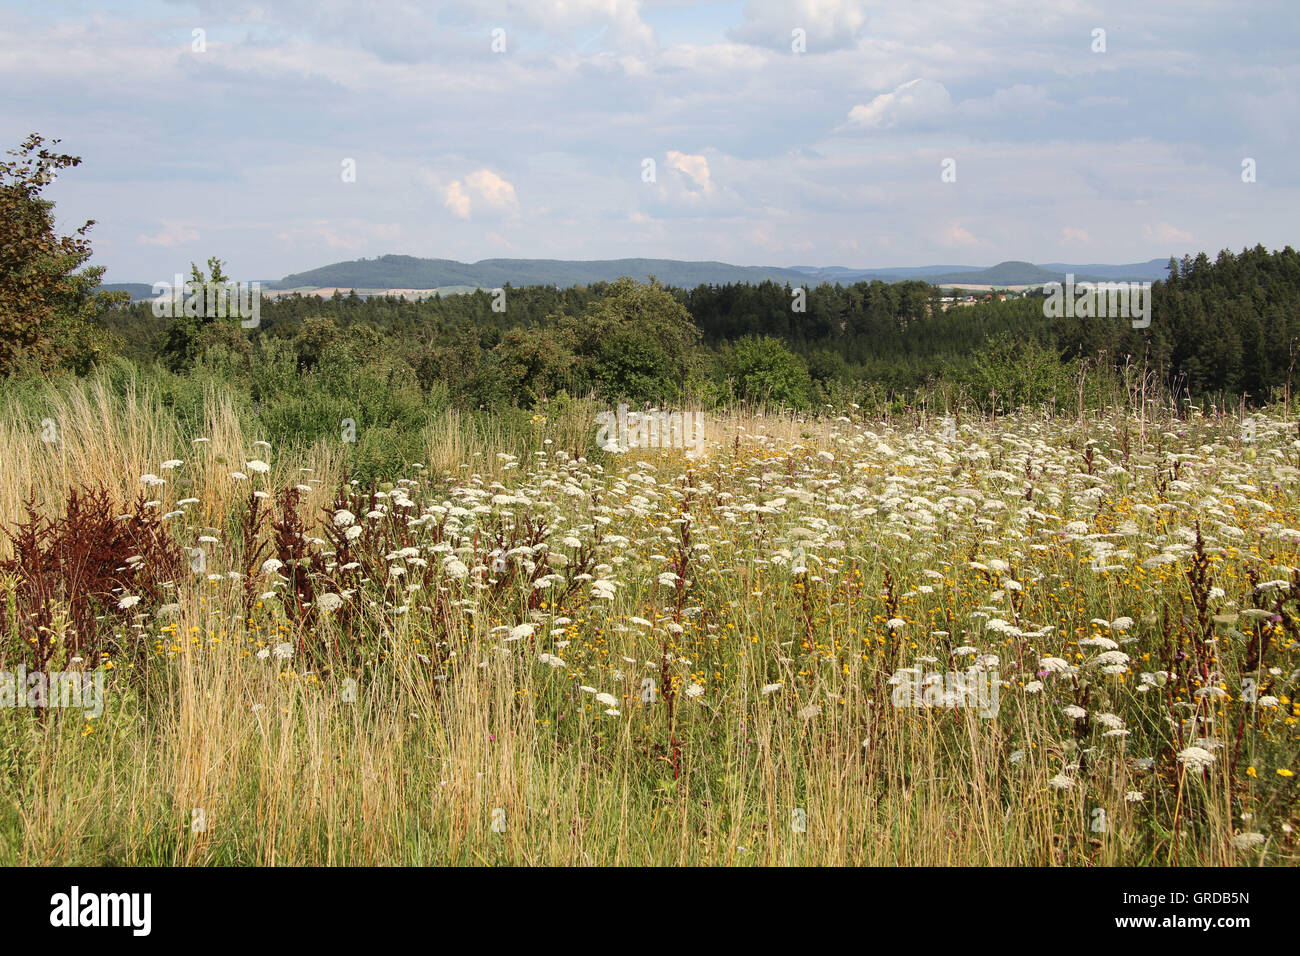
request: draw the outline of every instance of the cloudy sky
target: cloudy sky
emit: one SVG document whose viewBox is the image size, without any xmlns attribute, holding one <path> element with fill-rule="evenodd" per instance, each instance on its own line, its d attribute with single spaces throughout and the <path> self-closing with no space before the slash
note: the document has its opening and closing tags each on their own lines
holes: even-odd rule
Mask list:
<svg viewBox="0 0 1300 956">
<path fill-rule="evenodd" d="M 855 0 L 485 0 L 478 2 L 295 0 L 0 0 L 0 130 L 7 149 L 37 131 L 85 160 L 49 190 L 64 228 L 95 218 L 91 238 L 107 281 L 154 282 L 216 253 L 236 279 L 271 279 L 331 262 L 394 253 L 472 261 L 493 257 L 715 259 L 746 265 L 986 265 L 1009 259 L 1118 263 L 1250 245 L 1295 246 L 1300 209 L 1300 2 L 921 0 L 868 3 Z M 1242 182 L 1248 158 L 1256 181 Z"/>
</svg>

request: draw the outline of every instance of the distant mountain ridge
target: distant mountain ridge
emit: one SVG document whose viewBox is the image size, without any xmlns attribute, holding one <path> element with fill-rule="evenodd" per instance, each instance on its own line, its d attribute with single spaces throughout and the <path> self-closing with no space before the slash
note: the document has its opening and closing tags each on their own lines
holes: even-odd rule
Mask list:
<svg viewBox="0 0 1300 956">
<path fill-rule="evenodd" d="M 425 289 L 461 285 L 494 288 L 503 286 L 548 285 L 573 286 L 615 280 L 625 275 L 644 280 L 653 274 L 666 285 L 689 287 L 707 283 L 732 282 L 801 282 L 805 275 L 793 269 L 737 266 L 714 261 L 694 262 L 659 259 L 629 259 L 586 261 L 539 259 L 489 259 L 470 264 L 447 259 L 424 259 L 401 255 L 386 255 L 376 259 L 342 262 L 287 276 L 272 286 L 277 289 L 328 287 L 366 289 Z"/>
<path fill-rule="evenodd" d="M 417 290 L 514 287 L 530 285 L 555 285 L 563 287 L 613 281 L 626 275 L 643 281 L 653 276 L 666 285 L 689 289 L 704 284 L 776 282 L 789 285 L 848 284 L 864 281 L 923 281 L 941 285 L 999 286 L 1031 286 L 1064 279 L 1068 272 L 1078 281 L 1152 281 L 1166 277 L 1168 259 L 1153 259 L 1143 263 L 1070 265 L 1062 262 L 1037 265 L 1023 261 L 1006 261 L 991 267 L 944 265 L 866 269 L 804 266 L 788 267 L 740 266 L 720 262 L 638 258 L 607 260 L 489 259 L 473 263 L 387 254 L 377 258 L 338 262 L 262 284 L 266 291 L 337 289 L 374 293 L 390 290 Z M 137 283 L 109 283 L 104 289 L 126 289 L 135 298 L 150 298 L 149 286 Z"/>
</svg>

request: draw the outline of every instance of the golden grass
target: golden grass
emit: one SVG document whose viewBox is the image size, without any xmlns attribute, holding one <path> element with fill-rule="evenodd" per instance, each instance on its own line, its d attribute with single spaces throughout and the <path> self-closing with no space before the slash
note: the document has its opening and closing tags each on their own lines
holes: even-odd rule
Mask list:
<svg viewBox="0 0 1300 956">
<path fill-rule="evenodd" d="M 1134 776 L 1121 745 L 1093 770 L 1088 790 L 1056 790 L 1047 782 L 1077 755 L 1053 712 L 1009 691 L 999 720 L 982 720 L 971 710 L 894 709 L 880 694 L 879 653 L 841 653 L 847 642 L 884 631 L 878 574 L 888 567 L 917 571 L 936 562 L 861 541 L 851 571 L 863 575 L 862 599 L 817 619 L 819 650 L 838 656 L 830 669 L 785 647 L 801 635 L 800 586 L 754 565 L 755 556 L 774 553 L 789 522 L 773 520 L 751 552 L 718 536 L 713 557 L 726 568 L 701 596 L 728 638 L 728 671 L 698 704 L 678 694 L 674 725 L 668 726 L 663 705 L 638 703 L 632 677 L 616 687 L 624 713 L 607 717 L 577 685 L 597 678 L 537 665 L 535 650 L 507 657 L 489 628 L 519 622 L 523 606 L 507 601 L 446 625 L 419 614 L 374 614 L 366 664 L 329 670 L 302 660 L 257 656 L 297 634 L 281 618 L 245 623 L 235 584 L 198 577 L 180 585 L 174 617 L 142 625 L 159 644 L 144 676 L 115 660 L 107 712 L 94 722 L 67 711 L 0 713 L 0 757 L 9 772 L 0 794 L 0 863 L 124 864 L 937 865 L 1231 864 L 1244 861 L 1231 842 L 1241 829 L 1225 759 L 1199 780 L 1184 773 L 1170 792 Z M 219 527 L 251 486 L 273 490 L 311 479 L 304 514 L 319 515 L 342 472 L 341 453 L 326 442 L 284 455 L 255 446 L 227 397 L 210 392 L 203 406 L 205 444 L 181 448 L 182 432 L 148 389 L 130 389 L 121 401 L 95 381 L 49 398 L 58 440 L 42 441 L 39 423 L 0 415 L 0 520 L 11 526 L 29 495 L 49 507 L 75 482 L 104 482 L 125 506 L 146 472 L 164 476 L 163 509 L 185 496 L 200 499 L 190 524 Z M 834 448 L 840 425 L 830 416 L 696 409 L 708 423 L 709 453 L 702 462 L 658 454 L 661 489 L 687 470 L 739 492 L 781 456 Z M 429 473 L 511 483 L 526 470 L 535 450 L 580 452 L 589 444 L 598 407 L 580 402 L 539 422 L 517 469 L 499 454 L 512 440 L 502 426 L 452 410 L 427 427 Z M 655 652 L 634 628 L 611 624 L 653 614 L 644 593 L 625 593 L 600 612 L 579 601 L 573 642 L 595 641 L 600 678 L 615 680 L 611 662 Z M 1194 801 L 1199 816 L 1186 837 L 1162 836 L 1123 798 L 1140 786 L 1162 825 Z M 1109 587 L 1082 592 L 1088 615 L 1127 613 L 1129 592 Z M 1050 424 L 1061 441 L 1116 430 L 1116 414 Z M 1133 437 L 1135 455 L 1178 424 L 1166 415 L 1142 416 Z M 445 641 L 461 658 L 435 680 L 421 661 L 432 641 Z M 272 472 L 239 481 L 229 474 L 254 458 L 270 461 Z M 871 481 L 914 471 L 881 457 L 872 462 Z M 1296 850 L 1274 831 L 1270 862 L 1296 862 Z M 607 467 L 622 479 L 646 456 L 633 454 Z M 642 564 L 665 542 L 648 526 Z M 1295 804 L 1269 807 L 1275 822 L 1295 819 Z M 1070 570 L 1071 553 L 1061 550 L 1050 567 Z M 175 456 L 187 467 L 163 473 L 158 464 Z M 775 674 L 784 684 L 780 694 L 762 691 Z M 800 705 L 816 699 L 822 710 L 808 717 Z M 345 695 L 346 679 L 358 681 L 355 701 Z M 496 811 L 504 811 L 505 832 L 493 830 Z M 923 636 L 906 654 L 933 649 Z M 1006 427 L 1034 428 L 1028 415 Z M 1110 823 L 1094 828 L 1098 808 Z"/>
</svg>

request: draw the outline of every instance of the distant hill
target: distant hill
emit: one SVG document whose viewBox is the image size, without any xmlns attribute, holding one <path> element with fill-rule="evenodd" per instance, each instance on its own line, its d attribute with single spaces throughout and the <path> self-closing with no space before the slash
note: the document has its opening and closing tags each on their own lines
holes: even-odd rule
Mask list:
<svg viewBox="0 0 1300 956">
<path fill-rule="evenodd" d="M 1062 274 L 1022 261 L 1007 261 L 986 269 L 926 276 L 923 280 L 938 284 L 960 284 L 1005 286 L 1016 285 L 1035 285 L 1059 280 Z"/>
<path fill-rule="evenodd" d="M 1150 260 L 1146 262 L 1126 265 L 1116 265 L 1096 264 L 1074 265 L 1058 263 L 1043 264 L 1041 268 L 1063 273 L 1073 273 L 1077 279 L 1081 278 L 1090 281 L 1106 280 L 1117 281 L 1129 280 L 1144 281 L 1154 281 L 1168 279 L 1168 258 Z"/>
<path fill-rule="evenodd" d="M 105 291 L 127 291 L 131 296 L 132 301 L 149 300 L 153 298 L 152 285 L 141 283 L 107 283 L 99 287 Z"/>
<path fill-rule="evenodd" d="M 373 259 L 342 262 L 287 276 L 270 287 L 278 289 L 308 288 L 421 289 L 466 285 L 487 288 L 533 285 L 586 285 L 628 276 L 645 281 L 652 275 L 668 286 L 689 287 L 709 283 L 757 283 L 765 280 L 796 283 L 806 282 L 806 275 L 793 269 L 736 266 L 718 262 L 691 262 L 661 259 L 629 259 L 590 261 L 531 259 L 489 259 L 470 264 L 444 259 L 427 259 L 398 255 L 388 255 Z"/>
<path fill-rule="evenodd" d="M 876 280 L 888 282 L 909 281 L 929 281 L 930 277 L 942 274 L 971 273 L 983 271 L 983 267 L 954 265 L 936 265 L 919 267 L 900 267 L 869 269 L 852 269 L 841 267 L 793 267 L 798 271 L 809 277 L 815 282 L 850 284 L 862 281 L 869 282 Z"/>
<path fill-rule="evenodd" d="M 1007 261 L 991 267 L 943 265 L 857 269 L 839 266 L 825 267 L 808 266 L 784 267 L 739 266 L 720 262 L 638 258 L 609 260 L 491 259 L 473 263 L 388 254 L 377 258 L 340 262 L 263 283 L 265 292 L 297 290 L 307 293 L 351 289 L 361 294 L 384 294 L 387 290 L 456 292 L 505 286 L 552 285 L 563 287 L 613 281 L 625 275 L 644 281 L 653 275 L 666 285 L 689 289 L 702 284 L 757 283 L 767 280 L 789 285 L 849 284 L 879 280 L 887 282 L 920 281 L 952 286 L 1033 286 L 1063 279 L 1068 272 L 1080 281 L 1152 281 L 1166 277 L 1167 258 L 1125 265 L 1051 263 L 1039 265 L 1024 261 Z M 135 300 L 152 298 L 151 286 L 139 283 L 111 283 L 104 289 L 126 289 Z"/>
<path fill-rule="evenodd" d="M 1148 262 L 1128 265 L 1087 264 L 1081 265 L 1058 263 L 1039 265 L 1021 261 L 1007 261 L 987 269 L 955 271 L 943 274 L 918 275 L 921 280 L 941 285 L 1033 286 L 1055 281 L 1063 281 L 1066 274 L 1072 274 L 1077 281 L 1152 281 L 1167 277 L 1167 260 L 1155 259 Z"/>
</svg>

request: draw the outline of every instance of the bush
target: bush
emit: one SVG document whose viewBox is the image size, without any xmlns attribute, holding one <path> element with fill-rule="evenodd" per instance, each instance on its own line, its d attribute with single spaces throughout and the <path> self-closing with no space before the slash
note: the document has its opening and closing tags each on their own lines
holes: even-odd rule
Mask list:
<svg viewBox="0 0 1300 956">
<path fill-rule="evenodd" d="M 740 340 L 725 353 L 723 363 L 724 372 L 735 381 L 739 397 L 747 401 L 775 403 L 796 408 L 807 408 L 810 402 L 812 381 L 808 368 L 803 359 L 789 351 L 778 338 L 749 336 Z"/>
</svg>

